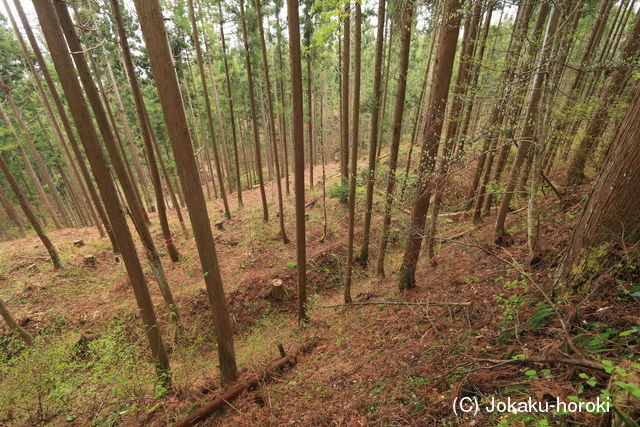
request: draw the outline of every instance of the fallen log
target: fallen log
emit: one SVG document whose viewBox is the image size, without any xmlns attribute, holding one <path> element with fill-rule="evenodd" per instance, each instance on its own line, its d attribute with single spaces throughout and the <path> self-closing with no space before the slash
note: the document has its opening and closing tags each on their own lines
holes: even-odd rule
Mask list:
<svg viewBox="0 0 640 427">
<path fill-rule="evenodd" d="M 259 383 L 290 365 L 294 365 L 299 356 L 309 351 L 318 344 L 312 341 L 300 347 L 297 351 L 296 351 L 279 359 L 261 372 L 252 375 L 244 381 L 238 383 L 198 410 L 175 423 L 173 427 L 183 427 L 190 426 L 209 417 L 216 412 L 228 405 L 245 391 L 255 389 Z M 279 349 L 282 355 L 284 349 Z"/>
<path fill-rule="evenodd" d="M 320 198 L 315 198 L 315 199 L 305 205 L 305 209 L 308 209 L 314 206 Z"/>
</svg>

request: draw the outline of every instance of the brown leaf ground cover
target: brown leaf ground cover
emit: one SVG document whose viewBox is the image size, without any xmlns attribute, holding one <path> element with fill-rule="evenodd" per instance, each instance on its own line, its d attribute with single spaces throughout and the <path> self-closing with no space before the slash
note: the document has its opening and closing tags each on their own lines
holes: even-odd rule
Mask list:
<svg viewBox="0 0 640 427">
<path fill-rule="evenodd" d="M 587 187 L 558 201 L 552 193 L 543 199 L 541 229 L 542 257 L 535 266 L 527 265 L 526 212 L 516 210 L 525 203 L 522 199 L 508 221 L 511 246 L 502 248 L 489 244 L 493 223 L 491 216 L 475 227 L 468 219 L 458 222 L 444 218 L 438 235 L 460 237 L 439 243 L 435 262 L 419 261 L 417 289 L 398 295 L 395 278 L 402 254 L 402 228 L 407 219 L 401 210 L 395 211 L 395 226 L 386 265 L 387 277 L 378 281 L 369 271 L 355 268 L 354 301 L 411 301 L 419 305 L 374 305 L 327 308 L 340 302 L 345 256 L 346 205 L 328 197 L 329 233 L 322 243 L 322 202 L 315 203 L 308 212 L 309 325 L 298 326 L 295 320 L 295 242 L 292 199 L 288 199 L 285 214 L 291 243 L 285 246 L 278 238 L 278 222 L 262 223 L 258 190 L 244 192 L 246 208 L 237 211 L 231 196 L 233 216 L 215 236 L 237 342 L 239 365 L 245 375 L 264 367 L 279 357 L 277 343 L 289 351 L 313 339 L 319 345 L 299 359 L 295 365 L 239 397 L 224 411 L 205 421 L 202 425 L 496 425 L 528 425 L 542 421 L 594 425 L 600 417 L 583 413 L 566 415 L 486 414 L 456 416 L 452 410 L 453 399 L 472 395 L 485 402 L 490 396 L 538 399 L 594 399 L 610 378 L 604 372 L 563 364 L 496 364 L 485 359 L 541 358 L 550 359 L 567 357 L 561 324 L 545 304 L 538 287 L 548 290 Z M 0 424 L 60 424 L 167 425 L 220 394 L 214 333 L 193 240 L 180 235 L 176 218 L 171 218 L 181 261 L 173 265 L 164 263 L 185 327 L 180 332 L 169 322 L 157 287 L 149 271 L 149 283 L 172 360 L 175 389 L 157 391 L 143 346 L 135 305 L 122 264 L 115 263 L 107 241 L 90 228 L 49 232 L 59 249 L 65 269 L 53 273 L 35 236 L 0 244 L 0 286 L 4 298 L 21 324 L 32 333 L 49 339 L 77 334 L 108 335 L 116 323 L 121 326 L 125 342 L 140 348 L 140 365 L 123 364 L 123 370 L 114 376 L 136 384 L 101 393 L 82 381 L 77 394 L 69 393 L 65 404 L 39 410 L 37 406 L 0 411 Z M 620 268 L 603 271 L 591 293 L 563 301 L 558 306 L 579 346 L 588 357 L 619 359 L 637 352 L 637 333 L 620 340 L 617 335 L 640 324 L 636 301 L 626 297 L 637 276 Z M 273 278 L 282 279 L 287 295 L 282 302 L 269 298 L 269 286 Z M 20 353 L 20 348 L 9 344 L 2 350 L 3 362 Z M 90 253 L 98 259 L 96 268 L 83 267 L 81 258 Z M 222 217 L 220 202 L 210 202 L 212 222 Z M 82 375 L 98 357 L 78 361 L 78 376 Z M 272 217 L 276 216 L 274 184 L 267 188 Z M 620 248 L 620 265 L 631 265 L 629 248 Z M 471 303 L 467 306 L 431 306 L 428 301 Z M 1 387 L 9 387 L 7 371 L 0 371 Z M 3 343 L 12 341 L 3 324 L 0 328 Z M 319 186 L 306 197 L 309 202 L 322 194 Z M 87 245 L 76 249 L 71 242 L 82 238 Z M 374 251 L 378 230 L 375 221 L 372 239 Z M 336 175 L 336 165 L 328 166 L 327 176 Z M 154 214 L 153 234 L 161 241 Z M 454 196 L 446 201 L 451 210 L 457 202 Z M 595 386 L 585 384 L 585 378 L 593 379 Z M 382 209 L 380 198 L 373 208 Z"/>
</svg>

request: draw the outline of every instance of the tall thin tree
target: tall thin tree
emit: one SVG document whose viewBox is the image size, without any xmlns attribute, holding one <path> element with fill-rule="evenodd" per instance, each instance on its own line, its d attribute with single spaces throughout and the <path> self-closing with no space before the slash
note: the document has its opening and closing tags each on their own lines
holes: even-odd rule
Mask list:
<svg viewBox="0 0 640 427">
<path fill-rule="evenodd" d="M 196 58 L 202 86 L 202 92 L 204 97 L 206 114 L 210 137 L 212 141 L 215 166 L 219 184 L 221 199 L 222 197 L 226 217 L 231 219 L 231 215 L 224 186 L 224 178 L 222 172 L 220 163 L 218 145 L 215 138 L 215 133 L 206 76 L 204 68 L 204 61 L 199 39 L 199 33 L 196 21 L 193 4 L 193 0 L 187 0 L 189 10 L 189 14 L 196 53 Z"/>
<path fill-rule="evenodd" d="M 18 322 L 14 318 L 8 310 L 1 298 L 0 300 L 0 315 L 5 321 L 10 329 L 17 333 L 21 338 L 28 346 L 32 346 L 34 343 L 34 338 L 27 330 L 20 326 Z"/>
<path fill-rule="evenodd" d="M 418 181 L 416 187 L 416 198 L 413 204 L 407 242 L 400 271 L 398 284 L 400 291 L 415 287 L 415 272 L 424 233 L 424 227 L 432 191 L 432 176 L 439 145 L 440 135 L 443 125 L 457 44 L 459 29 L 461 21 L 461 0 L 447 0 L 442 19 L 442 29 L 439 35 L 437 55 L 433 78 L 434 83 L 430 95 L 425 127 L 423 134 L 423 143 L 419 162 Z"/>
<path fill-rule="evenodd" d="M 43 76 L 57 110 L 77 164 L 82 175 L 83 179 L 91 200 L 99 218 L 102 223 L 111 242 L 114 254 L 119 252 L 119 248 L 102 202 L 90 175 L 70 121 L 54 83 L 47 64 L 42 54 L 37 41 L 25 13 L 20 0 L 14 0 L 15 7 L 36 59 L 39 69 Z"/>
<path fill-rule="evenodd" d="M 376 49 L 374 71 L 372 107 L 371 114 L 371 127 L 369 141 L 368 165 L 367 182 L 363 231 L 363 241 L 358 260 L 362 265 L 367 266 L 369 255 L 369 244 L 373 202 L 373 193 L 375 181 L 375 173 L 377 161 L 376 157 L 378 141 L 378 131 L 380 114 L 381 78 L 384 37 L 385 11 L 386 0 L 379 0 L 377 18 Z"/>
<path fill-rule="evenodd" d="M 307 321 L 306 305 L 307 301 L 306 280 L 306 247 L 305 214 L 304 165 L 304 126 L 303 103 L 302 74 L 300 39 L 299 5 L 297 0 L 287 0 L 287 9 L 289 40 L 291 93 L 292 97 L 292 113 L 293 129 L 292 134 L 294 154 L 294 180 L 296 223 L 296 257 L 297 265 L 298 317 L 299 321 Z"/>
<path fill-rule="evenodd" d="M 263 221 L 268 222 L 269 217 L 263 174 L 260 141 L 260 136 L 254 90 L 254 85 L 249 45 L 249 38 L 244 6 L 244 0 L 239 0 L 240 11 L 240 15 L 245 55 L 245 63 L 246 67 L 249 101 L 251 113 L 255 156 L 255 164 L 259 182 L 263 213 Z"/>
<path fill-rule="evenodd" d="M 532 143 L 535 143 L 535 132 L 537 123 L 538 107 L 540 102 L 545 74 L 537 72 L 533 79 L 526 111 L 522 123 L 522 130 L 520 134 L 520 143 L 510 171 L 510 175 L 506 184 L 505 192 L 501 201 L 496 220 L 494 231 L 494 240 L 497 242 L 501 241 L 505 234 L 504 227 L 509 210 L 509 206 L 516 188 L 518 178 L 522 172 L 521 169 L 527 154 Z M 549 22 L 547 28 L 547 35 L 554 33 L 557 25 L 558 17 L 557 9 L 554 8 L 554 13 Z M 549 52 L 547 44 L 543 44 L 539 57 L 538 64 L 540 68 L 548 58 Z M 545 39 L 545 43 L 548 43 L 548 39 Z"/>
<path fill-rule="evenodd" d="M 401 39 L 396 99 L 394 108 L 393 119 L 393 128 L 388 165 L 388 173 L 386 190 L 385 195 L 385 204 L 382 221 L 382 228 L 377 257 L 376 262 L 376 274 L 379 279 L 385 276 L 384 263 L 390 231 L 391 217 L 391 210 L 393 205 L 396 182 L 396 172 L 398 155 L 402 126 L 402 121 L 404 113 L 407 82 L 407 77 L 411 39 L 411 35 L 413 24 L 413 12 L 414 4 L 413 0 L 403 3 L 404 9 L 400 12 L 396 27 L 401 31 Z"/>
<path fill-rule="evenodd" d="M 349 146 L 349 83 L 350 61 L 350 33 L 351 29 L 350 12 L 350 2 L 346 1 L 344 7 L 343 41 L 342 46 L 342 62 L 341 85 L 342 89 L 341 98 L 341 127 L 342 131 L 341 150 L 341 163 L 340 167 L 341 173 L 342 183 L 346 184 L 348 180 Z"/>
<path fill-rule="evenodd" d="M 15 208 L 5 192 L 4 188 L 0 184 L 0 203 L 3 207 L 9 219 L 16 227 L 21 234 L 24 233 L 24 225 Z"/>
<path fill-rule="evenodd" d="M 239 207 L 243 207 L 242 193 L 242 187 L 240 175 L 240 164 L 238 146 L 238 139 L 236 127 L 236 123 L 231 85 L 227 55 L 224 27 L 224 20 L 222 8 L 222 0 L 217 3 L 219 8 L 221 47 L 222 45 L 222 55 L 225 73 L 225 79 L 229 112 L 229 117 L 232 134 L 232 138 L 234 157 L 235 175 L 237 191 L 238 205 Z"/>
<path fill-rule="evenodd" d="M 265 82 L 267 95 L 267 103 L 269 118 L 269 134 L 271 139 L 275 168 L 276 184 L 278 200 L 280 232 L 283 241 L 286 245 L 289 241 L 286 233 L 284 219 L 284 209 L 281 178 L 280 171 L 280 165 L 275 127 L 275 115 L 273 109 L 272 93 L 269 72 L 269 65 L 267 59 L 267 49 L 265 41 L 260 0 L 254 0 L 257 13 L 258 25 L 260 38 L 263 68 Z"/>
<path fill-rule="evenodd" d="M 357 162 L 359 139 L 360 84 L 361 74 L 361 36 L 362 14 L 360 2 L 356 0 L 355 4 L 354 23 L 354 58 L 353 95 L 353 119 L 351 158 L 350 165 L 349 197 L 348 201 L 349 205 L 348 224 L 347 261 L 345 275 L 344 298 L 345 303 L 352 303 L 351 288 L 354 250 L 355 207 L 357 172 Z"/>
<path fill-rule="evenodd" d="M 167 217 L 166 209 L 160 176 L 153 147 L 153 141 L 152 130 L 149 125 L 148 113 L 144 101 L 137 79 L 126 33 L 118 0 L 110 0 L 111 7 L 118 34 L 118 40 L 122 51 L 122 55 L 128 80 L 132 90 L 135 107 L 139 122 L 151 174 L 152 182 L 154 189 L 159 219 L 164 240 L 164 244 L 170 257 L 173 262 L 179 261 L 179 255 L 173 240 Z"/>
<path fill-rule="evenodd" d="M 90 112 L 83 94 L 59 23 L 56 17 L 56 11 L 51 0 L 36 0 L 34 4 L 41 28 L 46 40 L 64 93 L 89 162 L 106 208 L 110 223 L 116 236 L 141 315 L 147 339 L 160 376 L 165 382 L 169 381 L 169 361 L 160 330 L 157 324 L 154 307 L 149 292 L 143 269 L 137 254 L 134 242 L 128 227 L 126 218 L 118 200 L 118 195 L 102 150 L 98 143 L 99 139 L 91 119 Z"/>
<path fill-rule="evenodd" d="M 234 382 L 238 377 L 231 321 L 227 305 L 210 221 L 196 166 L 190 135 L 172 55 L 160 5 L 158 0 L 134 0 L 149 57 L 153 76 L 156 83 L 166 125 L 176 162 L 176 166 L 185 197 L 197 246 L 215 324 L 222 383 Z"/>
<path fill-rule="evenodd" d="M 143 245 L 148 260 L 157 282 L 171 318 L 180 323 L 179 314 L 156 247 L 148 226 L 140 195 L 136 193 L 137 186 L 133 185 L 132 181 L 133 173 L 127 169 L 123 154 L 124 150 L 120 141 L 116 145 L 117 137 L 115 130 L 115 124 L 110 128 L 107 116 L 113 120 L 109 107 L 100 103 L 99 92 L 93 79 L 85 56 L 85 52 L 80 42 L 66 4 L 64 0 L 54 0 L 58 19 L 74 62 L 79 77 L 94 115 L 95 120 L 123 194 L 133 223 Z"/>
</svg>

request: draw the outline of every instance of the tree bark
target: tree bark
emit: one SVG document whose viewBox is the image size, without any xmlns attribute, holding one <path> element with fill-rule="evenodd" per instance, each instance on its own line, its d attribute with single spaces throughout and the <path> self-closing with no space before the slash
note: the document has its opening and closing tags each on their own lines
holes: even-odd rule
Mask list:
<svg viewBox="0 0 640 427">
<path fill-rule="evenodd" d="M 0 202 L 5 210 L 10 221 L 14 223 L 14 224 L 18 229 L 21 234 L 24 233 L 24 227 L 23 223 L 18 214 L 11 201 L 7 196 L 4 189 L 0 184 Z"/>
<path fill-rule="evenodd" d="M 225 298 L 215 245 L 208 213 L 198 174 L 181 94 L 160 6 L 158 0 L 136 0 L 135 3 L 150 61 L 154 79 L 159 89 L 158 93 L 172 146 L 178 172 L 187 204 L 201 263 L 215 325 L 222 382 L 227 384 L 238 379 L 231 322 Z"/>
<path fill-rule="evenodd" d="M 387 26 L 389 29 L 388 34 L 389 32 L 386 60 L 386 67 L 384 81 L 385 79 L 382 98 L 382 109 L 380 115 L 380 122 L 378 138 L 378 149 L 376 155 L 377 160 L 379 160 L 383 142 L 382 135 L 386 127 L 386 115 L 387 99 L 389 83 L 391 58 L 391 52 L 393 44 L 393 37 L 394 33 L 392 20 Z"/>
<path fill-rule="evenodd" d="M 212 191 L 212 182 L 215 184 L 208 154 L 208 145 L 202 141 L 200 134 L 200 112 L 194 109 L 194 101 L 190 92 L 192 91 L 195 97 L 196 90 L 193 82 L 194 78 L 190 65 L 188 65 L 190 80 L 185 76 L 183 77 L 184 95 L 191 120 L 191 129 L 193 133 L 194 143 L 196 147 L 196 162 L 199 168 L 200 176 L 204 178 L 204 185 L 206 192 L 207 200 L 212 201 L 212 193 L 216 191 L 215 186 Z M 190 89 L 189 81 L 193 87 Z M 201 155 L 203 149 L 205 153 Z M 206 156 L 205 160 L 202 159 Z M 197 114 L 193 111 L 197 111 Z"/>
<path fill-rule="evenodd" d="M 270 133 L 275 166 L 276 184 L 278 198 L 280 231 L 282 240 L 285 244 L 289 243 L 284 224 L 284 210 L 279 158 L 275 126 L 275 116 L 273 110 L 273 106 L 271 86 L 269 74 L 269 65 L 267 59 L 267 50 L 265 41 L 260 0 L 255 0 L 260 38 L 264 77 L 266 86 Z"/>
<path fill-rule="evenodd" d="M 538 108 L 541 98 L 543 85 L 546 74 L 537 72 L 534 77 L 531 86 L 529 98 L 523 119 L 518 148 L 510 173 L 497 215 L 494 231 L 494 241 L 499 244 L 505 235 L 505 225 L 510 203 L 517 185 L 518 177 L 520 176 L 523 163 L 532 143 L 536 145 L 537 141 L 535 134 L 538 116 Z M 538 57 L 538 70 L 544 65 L 548 58 L 549 54 L 549 48 L 548 43 L 552 39 L 555 32 L 559 17 L 559 12 L 555 7 L 548 23 L 544 42 Z"/>
<path fill-rule="evenodd" d="M 371 119 L 370 141 L 368 157 L 368 163 L 367 184 L 365 206 L 365 213 L 363 229 L 363 241 L 358 260 L 364 266 L 368 265 L 369 251 L 369 246 L 373 199 L 373 192 L 375 181 L 376 157 L 378 141 L 378 135 L 381 88 L 381 81 L 382 61 L 384 38 L 385 10 L 386 0 L 379 0 L 377 17 L 376 52 L 374 69 L 373 92 Z"/>
<path fill-rule="evenodd" d="M 640 54 L 640 11 L 636 16 L 634 23 L 615 67 L 608 79 L 599 101 L 599 106 L 592 116 L 571 162 L 569 168 L 567 185 L 573 185 L 581 183 L 585 178 L 584 170 L 586 162 L 606 128 L 606 124 L 611 111 L 611 106 L 621 91 L 632 72 L 630 65 L 635 63 Z"/>
<path fill-rule="evenodd" d="M 21 5 L 20 0 L 14 0 L 14 4 L 35 56 L 38 64 L 55 104 L 76 160 L 94 208 L 104 227 L 111 242 L 114 253 L 119 253 L 119 247 L 112 229 L 107 215 L 99 195 L 93 183 L 70 122 L 45 61 L 27 18 Z"/>
<path fill-rule="evenodd" d="M 610 244 L 629 238 L 636 241 L 640 235 L 640 216 L 636 215 L 640 208 L 640 146 L 637 141 L 640 137 L 640 128 L 637 124 L 640 119 L 640 84 L 636 83 L 632 93 L 632 99 L 624 118 L 612 142 L 604 164 L 595 181 L 585 205 L 575 225 L 568 249 L 559 271 L 562 280 L 569 283 L 575 292 L 582 277 L 579 264 L 596 255 L 590 250 L 602 244 Z"/>
<path fill-rule="evenodd" d="M 131 127 L 129 120 L 125 111 L 124 105 L 113 70 L 109 61 L 104 45 L 102 50 L 106 65 L 108 75 L 110 80 L 116 102 L 117 109 L 124 131 L 124 135 L 127 141 L 131 159 L 138 183 L 132 182 L 140 196 L 141 206 L 145 212 L 152 206 L 152 202 L 145 173 L 141 164 L 137 145 Z M 124 155 L 124 143 L 123 145 L 123 160 L 127 161 Z M 130 174 L 131 178 L 134 178 L 133 174 Z M 150 220 L 146 223 L 150 226 Z M 147 215 L 145 220 L 149 220 Z"/>
<path fill-rule="evenodd" d="M 321 242 L 325 240 L 327 236 L 327 217 L 326 194 L 326 173 L 325 168 L 326 164 L 325 153 L 325 114 L 327 109 L 326 105 L 327 99 L 327 86 L 324 86 L 320 103 L 320 124 L 321 140 L 320 144 L 322 168 L 322 189 L 323 211 L 323 233 L 321 238 Z"/>
<path fill-rule="evenodd" d="M 469 4 L 469 11 L 465 20 L 464 35 L 460 53 L 455 85 L 453 89 L 453 98 L 449 110 L 446 130 L 444 135 L 445 141 L 441 158 L 438 163 L 438 181 L 435 187 L 435 193 L 432 212 L 427 233 L 427 256 L 432 260 L 435 256 L 435 240 L 437 229 L 437 224 L 449 168 L 453 160 L 453 152 L 456 145 L 456 138 L 462 113 L 463 101 L 469 87 L 467 83 L 477 36 L 477 29 L 481 16 L 482 1 L 477 1 L 473 7 Z"/>
<path fill-rule="evenodd" d="M 148 113 L 145 106 L 143 97 L 137 80 L 124 25 L 122 19 L 120 8 L 117 0 L 109 0 L 117 29 L 119 42 L 122 52 L 126 73 L 132 90 L 134 102 L 147 155 L 155 194 L 157 209 L 165 246 L 172 262 L 179 262 L 179 254 L 173 242 L 173 237 L 168 222 L 162 186 L 153 148 L 152 131 L 149 125 Z M 138 155 L 132 151 L 132 155 Z M 132 150 L 136 147 L 133 145 Z"/>
<path fill-rule="evenodd" d="M 431 41 L 424 74 L 421 86 L 421 92 L 414 116 L 414 121 L 411 135 L 411 139 L 406 161 L 402 187 L 400 192 L 399 199 L 403 201 L 408 181 L 409 173 L 411 168 L 413 152 L 419 136 L 419 130 L 423 123 L 424 110 L 424 106 L 428 88 L 430 87 L 429 83 L 430 72 L 433 62 L 433 49 L 437 36 L 437 32 L 431 30 Z"/>
<path fill-rule="evenodd" d="M 88 59 L 91 65 L 97 86 L 98 92 L 102 97 L 102 102 L 101 107 L 104 111 L 111 125 L 115 146 L 114 153 L 121 162 L 126 178 L 131 184 L 131 198 L 137 206 L 139 206 L 141 211 L 143 220 L 146 225 L 150 226 L 151 222 L 145 209 L 139 187 L 135 183 L 135 177 L 130 164 L 127 160 L 127 157 L 124 143 L 112 110 L 111 104 L 106 91 L 102 83 L 100 70 L 90 55 Z M 99 95 L 96 103 L 100 104 Z"/>
<path fill-rule="evenodd" d="M 222 49 L 222 54 L 225 73 L 225 80 L 228 100 L 229 116 L 232 133 L 233 150 L 234 154 L 235 176 L 237 188 L 238 207 L 240 208 L 244 206 L 242 198 L 242 187 L 240 173 L 241 175 L 238 146 L 238 140 L 236 128 L 236 123 L 233 100 L 233 96 L 231 88 L 225 38 L 224 28 L 224 21 L 222 9 L 222 2 L 218 3 L 220 19 L 220 33 Z"/>
<path fill-rule="evenodd" d="M 219 134 L 221 142 L 222 162 L 221 166 L 222 172 L 226 177 L 228 186 L 228 194 L 231 195 L 234 184 L 234 178 L 231 171 L 231 165 L 229 160 L 229 156 L 226 132 L 220 109 L 220 104 L 217 90 L 217 86 L 214 72 L 211 57 L 208 50 L 208 44 L 205 38 L 205 45 L 207 48 L 207 66 L 211 81 L 215 110 L 219 128 Z"/>
<path fill-rule="evenodd" d="M 356 187 L 357 175 L 357 162 L 359 138 L 360 87 L 361 71 L 361 33 L 362 15 L 360 2 L 355 2 L 354 45 L 353 110 L 353 118 L 352 141 L 350 168 L 349 197 L 348 232 L 347 261 L 345 276 L 344 303 L 352 303 L 351 291 L 354 244 L 355 208 Z"/>
<path fill-rule="evenodd" d="M 290 196 L 289 156 L 287 142 L 287 135 L 288 131 L 287 126 L 286 107 L 284 85 L 283 80 L 284 70 L 282 50 L 282 29 L 279 18 L 280 14 L 279 2 L 276 2 L 276 21 L 277 43 L 278 67 L 279 75 L 278 82 L 279 88 L 281 109 L 280 120 L 280 132 L 282 139 L 284 166 L 284 173 L 286 177 L 286 195 Z"/>
<path fill-rule="evenodd" d="M 105 204 L 111 225 L 116 236 L 141 315 L 148 341 L 161 379 L 166 383 L 170 382 L 169 360 L 156 319 L 153 305 L 149 292 L 143 270 L 138 257 L 133 239 L 130 233 L 125 216 L 120 206 L 116 188 L 112 179 L 104 156 L 98 142 L 98 136 L 91 120 L 89 110 L 76 75 L 69 53 L 66 43 L 56 16 L 56 11 L 50 0 L 38 0 L 34 4 L 42 30 L 48 45 L 50 52 L 79 134 Z M 66 5 L 62 2 L 61 7 L 66 9 Z"/>
<path fill-rule="evenodd" d="M 252 120 L 255 155 L 255 164 L 259 182 L 263 213 L 263 221 L 268 222 L 269 218 L 267 202 L 264 186 L 261 153 L 259 128 L 255 102 L 254 87 L 249 47 L 247 26 L 244 8 L 244 0 L 239 0 L 240 10 L 240 14 L 245 54 L 245 58 L 250 107 Z"/>
<path fill-rule="evenodd" d="M 153 144 L 166 186 L 169 192 L 170 198 L 186 239 L 190 237 L 186 226 L 179 201 L 175 193 L 180 191 L 180 189 L 175 187 L 179 187 L 178 182 L 174 187 L 174 182 L 169 175 L 157 140 L 153 131 L 151 134 Z M 147 122 L 147 126 L 151 129 L 151 125 L 148 114 L 146 118 Z"/>
<path fill-rule="evenodd" d="M 308 319 L 306 309 L 307 298 L 306 283 L 306 252 L 304 166 L 304 125 L 302 75 L 300 39 L 299 5 L 297 0 L 287 0 L 287 12 L 289 37 L 291 89 L 292 97 L 292 135 L 294 154 L 294 180 L 296 223 L 296 246 L 298 302 L 297 307 L 299 321 L 304 323 Z"/>
<path fill-rule="evenodd" d="M 0 314 L 3 318 L 7 324 L 10 329 L 18 333 L 23 341 L 29 346 L 33 346 L 34 342 L 34 339 L 32 335 L 18 324 L 5 306 L 4 302 L 0 298 Z"/>
<path fill-rule="evenodd" d="M 314 184 L 313 172 L 314 160 L 314 122 L 312 92 L 312 79 L 311 52 L 306 52 L 307 78 L 307 94 L 308 116 L 309 117 L 307 125 L 308 133 L 308 142 L 309 164 L 309 186 L 310 190 L 313 190 Z M 306 48 L 311 50 L 311 47 Z"/>
<path fill-rule="evenodd" d="M 350 91 L 349 86 L 350 76 L 349 78 L 350 68 L 350 26 L 350 3 L 345 1 L 344 12 L 343 40 L 342 47 L 342 72 L 341 76 L 342 80 L 341 107 L 342 138 L 341 145 L 341 164 L 340 166 L 342 182 L 345 186 L 348 180 L 349 146 L 349 95 Z"/>
<path fill-rule="evenodd" d="M 404 111 L 411 38 L 411 32 L 413 24 L 413 12 L 414 4 L 413 0 L 409 0 L 402 11 L 401 39 L 396 100 L 394 109 L 393 128 L 389 159 L 388 164 L 388 173 L 382 229 L 376 262 L 376 274 L 378 278 L 384 277 L 384 262 L 390 230 L 391 216 L 391 210 L 394 200 L 394 196 L 396 181 L 396 172 L 399 146 L 401 135 L 402 122 Z"/>
<path fill-rule="evenodd" d="M 529 191 L 529 197 L 527 222 L 528 236 L 529 262 L 533 263 L 537 257 L 538 247 L 539 224 L 538 197 L 539 184 L 542 178 L 542 156 L 544 152 L 546 143 L 546 139 L 535 136 L 535 126 L 540 119 L 537 111 L 539 107 L 536 105 L 530 118 L 533 128 L 530 136 L 523 133 L 524 138 L 533 137 L 533 156 L 531 164 L 531 183 Z M 551 48 L 551 44 L 556 33 L 556 29 L 560 13 L 559 7 L 551 6 L 552 10 L 548 22 L 544 39 L 532 85 L 531 94 L 531 98 L 534 99 L 534 91 L 542 92 L 545 78 L 549 70 L 549 66 L 547 63 L 549 55 L 545 53 Z M 523 131 L 528 129 L 526 122 L 523 127 Z M 530 111 L 528 106 L 527 112 Z"/>
<path fill-rule="evenodd" d="M 425 129 L 423 135 L 423 144 L 420 158 L 416 196 L 412 209 L 411 222 L 408 232 L 408 240 L 399 274 L 398 286 L 401 291 L 415 287 L 415 272 L 423 238 L 425 221 L 432 189 L 431 177 L 434 167 L 439 145 L 440 135 L 443 125 L 454 61 L 461 18 L 461 0 L 448 0 L 444 11 L 433 78 L 434 84 L 430 96 Z"/>
<path fill-rule="evenodd" d="M 231 215 L 224 186 L 224 179 L 221 168 L 217 143 L 215 139 L 215 133 L 206 77 L 201 48 L 199 40 L 199 34 L 195 18 L 195 14 L 193 4 L 193 0 L 187 0 L 196 54 L 197 63 L 202 85 L 202 92 L 204 97 L 206 113 L 210 136 L 212 141 L 215 166 L 219 184 L 221 199 L 222 197 L 226 217 L 231 219 Z"/>
</svg>

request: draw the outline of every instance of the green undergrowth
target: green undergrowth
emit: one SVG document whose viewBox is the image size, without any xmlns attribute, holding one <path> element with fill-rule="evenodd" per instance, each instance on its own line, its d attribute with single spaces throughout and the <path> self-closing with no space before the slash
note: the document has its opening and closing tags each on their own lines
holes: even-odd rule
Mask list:
<svg viewBox="0 0 640 427">
<path fill-rule="evenodd" d="M 116 323 L 98 338 L 87 342 L 82 342 L 76 332 L 61 332 L 39 335 L 33 348 L 23 348 L 0 361 L 0 423 L 12 423 L 16 424 L 48 422 L 64 413 L 64 421 L 72 421 L 79 417 L 95 422 L 100 421 L 100 414 L 107 414 L 114 410 L 129 411 L 145 404 L 144 397 L 154 398 L 155 369 L 143 353 L 140 342 L 142 337 L 132 340 L 122 324 Z M 17 343 L 11 341 L 10 346 L 19 347 Z"/>
</svg>

